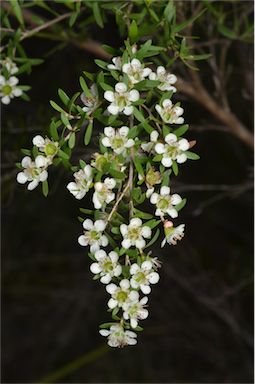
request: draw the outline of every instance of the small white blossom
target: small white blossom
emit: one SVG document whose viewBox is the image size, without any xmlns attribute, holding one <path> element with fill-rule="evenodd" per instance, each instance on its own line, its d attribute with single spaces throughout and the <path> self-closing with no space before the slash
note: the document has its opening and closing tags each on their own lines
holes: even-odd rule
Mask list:
<svg viewBox="0 0 255 384">
<path fill-rule="evenodd" d="M 150 200 L 151 203 L 156 205 L 157 208 L 155 214 L 157 216 L 163 217 L 166 213 L 172 217 L 172 218 L 176 218 L 178 215 L 178 211 L 173 207 L 178 204 L 182 201 L 182 198 L 177 194 L 170 195 L 170 188 L 166 186 L 162 186 L 160 190 L 160 194 L 156 193 L 155 192 L 151 195 Z"/>
<path fill-rule="evenodd" d="M 17 63 L 15 63 L 8 57 L 5 58 L 5 59 L 1 61 L 1 65 L 4 66 L 9 73 L 10 74 L 12 75 L 18 72 L 18 68 L 16 64 Z"/>
<path fill-rule="evenodd" d="M 120 324 L 112 325 L 109 330 L 103 329 L 102 329 L 98 332 L 103 336 L 108 337 L 108 345 L 112 347 L 123 347 L 127 345 L 133 345 L 137 344 L 137 339 L 136 341 L 137 336 L 135 332 L 127 330 L 124 330 L 123 326 L 119 323 Z"/>
<path fill-rule="evenodd" d="M 55 142 L 47 138 L 44 138 L 40 135 L 38 135 L 34 137 L 32 141 L 34 145 L 38 147 L 41 152 L 44 152 L 50 163 L 53 158 L 57 153 L 59 148 L 59 143 L 57 142 Z"/>
<path fill-rule="evenodd" d="M 0 75 L 0 92 L 1 102 L 4 104 L 9 104 L 12 98 L 21 96 L 22 95 L 22 91 L 21 89 L 17 87 L 17 85 L 19 81 L 16 76 L 12 76 L 8 79 L 7 80 L 4 76 Z"/>
<path fill-rule="evenodd" d="M 130 283 L 132 288 L 137 289 L 139 288 L 145 294 L 149 294 L 151 291 L 150 284 L 156 284 L 159 280 L 159 274 L 153 270 L 153 265 L 151 261 L 144 261 L 140 266 L 136 263 L 131 265 L 130 269 L 130 273 L 132 276 Z"/>
<path fill-rule="evenodd" d="M 111 191 L 116 187 L 116 183 L 115 179 L 111 178 L 107 178 L 102 182 L 96 182 L 94 186 L 95 190 L 92 200 L 94 204 L 95 209 L 101 209 L 104 204 L 108 204 L 112 201 L 113 201 L 115 197 L 115 193 Z"/>
<path fill-rule="evenodd" d="M 130 291 L 130 283 L 128 279 L 124 279 L 120 281 L 119 286 L 115 285 L 117 284 L 112 283 L 106 286 L 106 290 L 110 295 L 111 293 L 111 298 L 108 302 L 108 306 L 111 310 L 112 309 L 116 307 L 120 307 L 122 308 L 125 302 L 132 299 L 132 291 Z"/>
<path fill-rule="evenodd" d="M 148 297 L 143 297 L 139 302 L 139 295 L 137 291 L 131 291 L 130 296 L 130 300 L 126 301 L 123 305 L 123 316 L 125 320 L 130 320 L 130 324 L 132 328 L 136 328 L 138 324 L 138 320 L 143 320 L 147 318 L 148 316 L 148 310 L 144 308 L 148 301 Z"/>
<path fill-rule="evenodd" d="M 87 164 L 87 165 L 84 166 L 84 168 L 74 173 L 75 182 L 72 182 L 68 183 L 67 188 L 73 195 L 75 198 L 79 200 L 83 198 L 91 187 L 93 178 L 92 174 L 92 170 L 91 166 Z"/>
<path fill-rule="evenodd" d="M 88 114 L 92 113 L 97 107 L 98 103 L 98 89 L 96 84 L 92 84 L 92 85 L 90 88 L 90 90 L 91 96 L 86 96 L 84 92 L 81 95 L 81 99 L 84 105 L 86 105 L 81 109 Z"/>
<path fill-rule="evenodd" d="M 113 251 L 111 251 L 108 256 L 104 250 L 97 250 L 94 255 L 97 262 L 91 264 L 90 269 L 92 273 L 101 275 L 100 276 L 100 280 L 103 284 L 107 284 L 111 281 L 112 277 L 117 277 L 121 274 L 122 270 L 121 266 L 118 262 L 119 257 L 117 253 Z"/>
<path fill-rule="evenodd" d="M 155 130 L 150 133 L 150 142 L 143 143 L 141 144 L 141 148 L 146 152 L 150 152 L 154 150 L 154 148 L 159 136 L 159 133 Z"/>
<path fill-rule="evenodd" d="M 124 152 L 126 152 L 126 148 L 131 148 L 135 143 L 133 139 L 128 139 L 129 128 L 126 126 L 122 126 L 121 128 L 117 129 L 115 129 L 111 127 L 105 127 L 104 129 L 104 133 L 105 135 L 102 140 L 102 144 L 106 147 L 109 147 L 113 149 L 113 150 L 116 154 L 120 154 Z"/>
<path fill-rule="evenodd" d="M 184 163 L 187 159 L 187 157 L 185 153 L 189 148 L 189 142 L 185 139 L 183 138 L 179 140 L 178 139 L 176 135 L 172 133 L 169 133 L 165 138 L 165 144 L 161 143 L 157 143 L 155 146 L 155 151 L 159 154 L 163 154 L 163 156 L 161 162 L 165 167 L 171 167 L 172 165 L 173 160 L 176 160 L 178 164 L 179 163 Z"/>
<path fill-rule="evenodd" d="M 122 61 L 121 57 L 116 57 L 112 58 L 112 60 L 113 64 L 111 64 L 107 65 L 107 68 L 111 70 L 121 70 L 122 66 Z"/>
<path fill-rule="evenodd" d="M 90 245 L 90 253 L 94 253 L 100 249 L 100 246 L 105 247 L 108 245 L 108 240 L 106 236 L 102 234 L 106 227 L 106 222 L 103 220 L 97 220 L 93 223 L 94 222 L 90 219 L 86 219 L 83 223 L 83 227 L 85 230 L 83 235 L 79 236 L 78 241 L 78 243 L 82 246 L 86 246 Z"/>
<path fill-rule="evenodd" d="M 48 173 L 46 169 L 47 165 L 47 160 L 44 156 L 40 155 L 38 155 L 35 159 L 35 161 L 31 161 L 33 160 L 28 156 L 26 156 L 22 159 L 21 164 L 24 168 L 24 170 L 23 171 L 18 173 L 17 175 L 17 179 L 18 183 L 23 184 L 25 184 L 28 180 L 29 182 L 27 189 L 30 190 L 30 191 L 34 189 L 38 186 L 39 182 L 42 182 L 46 180 L 48 176 Z"/>
<path fill-rule="evenodd" d="M 177 80 L 177 77 L 173 74 L 168 73 L 164 67 L 163 66 L 159 66 L 156 71 L 156 73 L 152 72 L 151 74 L 150 72 L 149 79 L 151 80 L 155 80 L 160 81 L 160 84 L 156 87 L 162 91 L 171 91 L 175 92 L 177 91 L 173 84 L 175 84 Z"/>
<path fill-rule="evenodd" d="M 106 91 L 104 94 L 104 98 L 111 103 L 107 108 L 110 114 L 116 115 L 121 112 L 122 112 L 126 115 L 131 115 L 133 112 L 133 108 L 132 103 L 138 100 L 140 96 L 138 91 L 134 89 L 128 91 L 127 85 L 124 83 L 120 82 L 115 85 L 115 92 L 111 91 Z"/>
<path fill-rule="evenodd" d="M 155 107 L 155 108 L 161 117 L 164 122 L 170 124 L 183 124 L 184 122 L 184 118 L 179 116 L 183 115 L 184 109 L 180 107 L 172 104 L 172 101 L 169 99 L 165 99 L 162 104 L 162 108 L 158 103 Z"/>
<path fill-rule="evenodd" d="M 176 227 L 173 227 L 173 223 L 171 221 L 167 221 L 164 225 L 164 229 L 166 237 L 164 239 L 161 244 L 161 247 L 165 247 L 163 246 L 167 243 L 166 242 L 171 245 L 176 245 L 178 240 L 179 242 L 184 236 L 184 234 L 185 224 L 182 224 Z"/>
<path fill-rule="evenodd" d="M 141 249 L 145 247 L 146 243 L 144 239 L 145 238 L 147 239 L 151 237 L 151 228 L 147 226 L 142 226 L 142 220 L 139 218 L 132 218 L 129 225 L 123 224 L 120 225 L 120 230 L 123 237 L 122 246 L 122 247 L 127 249 L 133 246 L 138 247 L 136 248 Z"/>
<path fill-rule="evenodd" d="M 149 76 L 151 72 L 152 72 L 150 68 L 144 68 L 144 65 L 137 59 L 132 59 L 131 62 L 130 62 L 123 64 L 122 69 L 123 73 L 126 73 L 128 76 L 132 84 L 135 84 L 143 80 L 148 76 Z"/>
</svg>

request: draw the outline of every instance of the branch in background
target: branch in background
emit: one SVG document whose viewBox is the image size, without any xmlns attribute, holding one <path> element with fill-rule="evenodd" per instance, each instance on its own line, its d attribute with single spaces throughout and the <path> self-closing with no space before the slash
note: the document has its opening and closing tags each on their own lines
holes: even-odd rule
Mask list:
<svg viewBox="0 0 255 384">
<path fill-rule="evenodd" d="M 190 83 L 185 80 L 179 78 L 176 86 L 179 91 L 191 97 L 195 100 L 206 109 L 219 121 L 225 125 L 229 128 L 229 132 L 235 135 L 247 145 L 252 149 L 254 145 L 253 139 L 254 141 L 253 135 L 238 119 L 232 112 L 225 109 L 214 100 L 207 91 L 204 87 L 200 81 Z"/>
</svg>

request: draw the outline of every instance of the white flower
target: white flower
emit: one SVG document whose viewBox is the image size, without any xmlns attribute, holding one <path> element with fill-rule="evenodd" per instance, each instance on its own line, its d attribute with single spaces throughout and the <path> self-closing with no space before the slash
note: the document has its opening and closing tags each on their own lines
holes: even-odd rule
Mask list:
<svg viewBox="0 0 255 384">
<path fill-rule="evenodd" d="M 173 74 L 168 73 L 164 67 L 163 66 L 159 66 L 156 71 L 156 73 L 152 72 L 151 74 L 150 72 L 149 79 L 151 80 L 155 80 L 160 81 L 160 84 L 156 87 L 162 91 L 171 91 L 176 92 L 176 88 L 171 84 L 175 84 L 177 80 L 177 77 Z"/>
<path fill-rule="evenodd" d="M 182 139 L 178 140 L 177 136 L 172 133 L 169 133 L 165 138 L 165 144 L 161 143 L 157 143 L 155 146 L 155 151 L 159 154 L 163 154 L 163 156 L 161 162 L 165 167 L 171 167 L 173 160 L 176 160 L 178 164 L 179 163 L 184 163 L 187 159 L 187 157 L 185 153 L 189 148 L 189 143 L 186 139 Z"/>
<path fill-rule="evenodd" d="M 111 91 L 106 91 L 104 94 L 104 98 L 111 103 L 107 108 L 110 114 L 116 115 L 121 112 L 122 112 L 126 115 L 131 115 L 133 112 L 133 107 L 131 104 L 139 99 L 140 96 L 138 91 L 134 89 L 129 91 L 125 83 L 120 82 L 115 85 L 115 92 Z"/>
<path fill-rule="evenodd" d="M 38 186 L 39 182 L 42 182 L 46 180 L 48 176 L 48 173 L 46 169 L 47 165 L 47 160 L 44 156 L 40 155 L 36 157 L 34 163 L 32 160 L 29 156 L 26 156 L 22 159 L 21 164 L 24 168 L 24 170 L 23 171 L 18 173 L 17 175 L 17 179 L 18 183 L 25 184 L 28 180 L 29 182 L 27 189 L 30 190 L 30 191 L 34 189 Z"/>
<path fill-rule="evenodd" d="M 151 231 L 150 227 L 146 226 L 142 226 L 142 220 L 139 218 L 132 218 L 129 225 L 123 224 L 120 225 L 120 230 L 124 240 L 122 242 L 122 247 L 127 249 L 133 246 L 138 247 L 136 248 L 141 249 L 145 247 L 146 243 L 144 239 L 145 238 L 147 239 L 151 237 Z"/>
<path fill-rule="evenodd" d="M 102 234 L 106 227 L 106 222 L 102 220 L 96 220 L 94 224 L 91 219 L 86 219 L 83 223 L 83 227 L 85 230 L 83 235 L 79 236 L 78 241 L 78 242 L 81 246 L 85 246 L 90 245 L 90 253 L 94 253 L 100 249 L 100 246 L 105 247 L 108 245 L 108 240 L 106 236 Z"/>
<path fill-rule="evenodd" d="M 4 76 L 0 75 L 0 92 L 1 102 L 4 104 L 9 104 L 12 98 L 21 96 L 22 92 L 22 90 L 21 89 L 17 87 L 17 85 L 19 81 L 16 76 L 12 76 L 8 79 L 7 80 Z"/>
<path fill-rule="evenodd" d="M 157 208 L 155 214 L 157 216 L 165 217 L 164 216 L 166 213 L 172 217 L 172 218 L 176 218 L 178 215 L 178 211 L 173 207 L 178 204 L 182 201 L 182 198 L 177 194 L 170 195 L 170 188 L 166 186 L 162 186 L 160 190 L 160 194 L 156 193 L 155 192 L 151 195 L 150 200 L 151 203 L 156 205 Z"/>
<path fill-rule="evenodd" d="M 114 128 L 110 127 L 105 127 L 104 129 L 104 133 L 105 135 L 102 140 L 102 144 L 106 147 L 109 147 L 113 149 L 113 150 L 116 154 L 120 154 L 126 151 L 126 148 L 131 148 L 135 143 L 133 139 L 128 139 L 129 128 L 127 126 L 123 126 L 120 128 L 115 130 Z"/>
<path fill-rule="evenodd" d="M 55 142 L 47 138 L 44 139 L 41 135 L 38 135 L 34 137 L 32 141 L 34 145 L 38 147 L 40 151 L 45 153 L 45 154 L 49 159 L 49 163 L 51 163 L 51 161 L 56 154 L 57 154 L 59 147 L 59 143 L 57 142 Z"/>
<path fill-rule="evenodd" d="M 159 274 L 153 270 L 153 265 L 151 261 L 144 261 L 140 266 L 136 263 L 131 265 L 130 269 L 130 273 L 132 276 L 130 283 L 132 288 L 136 289 L 140 288 L 143 293 L 148 295 L 151 291 L 150 284 L 156 284 L 159 280 Z"/>
<path fill-rule="evenodd" d="M 111 70 L 121 70 L 122 66 L 122 62 L 121 57 L 116 57 L 112 58 L 112 60 L 113 64 L 106 65 L 108 66 L 106 67 Z"/>
<path fill-rule="evenodd" d="M 178 240 L 180 241 L 184 236 L 184 234 L 185 224 L 182 224 L 176 227 L 173 227 L 173 223 L 171 221 L 167 221 L 164 225 L 164 229 L 166 237 L 164 239 L 161 244 L 161 248 L 162 247 L 166 244 L 166 242 L 171 245 L 176 245 Z"/>
<path fill-rule="evenodd" d="M 148 301 L 148 297 L 143 297 L 139 302 L 139 295 L 137 291 L 131 291 L 130 296 L 130 300 L 126 301 L 123 305 L 123 316 L 125 320 L 131 319 L 130 320 L 130 324 L 132 328 L 136 328 L 138 324 L 138 320 L 142 320 L 147 318 L 148 316 L 148 310 L 144 308 Z"/>
<path fill-rule="evenodd" d="M 111 310 L 112 309 L 116 307 L 123 307 L 124 303 L 128 300 L 132 300 L 132 297 L 130 289 L 130 283 L 128 279 L 124 279 L 120 281 L 119 286 L 116 286 L 118 285 L 112 283 L 106 286 L 106 290 L 110 295 L 111 293 L 111 298 L 108 302 L 108 306 Z"/>
<path fill-rule="evenodd" d="M 122 325 L 119 323 L 120 324 L 112 325 L 109 330 L 103 329 L 102 329 L 98 332 L 103 336 L 108 337 L 108 345 L 112 347 L 123 347 L 127 345 L 135 345 L 137 342 L 136 337 L 138 336 L 132 331 L 127 330 L 125 331 Z"/>
<path fill-rule="evenodd" d="M 162 104 L 162 108 L 158 103 L 155 107 L 155 108 L 161 117 L 163 121 L 169 124 L 183 124 L 184 122 L 184 118 L 180 117 L 183 113 L 184 112 L 183 108 L 179 107 L 180 106 L 173 105 L 170 99 L 165 99 Z"/>
<path fill-rule="evenodd" d="M 100 280 L 103 284 L 107 284 L 111 281 L 112 277 L 117 277 L 121 274 L 122 270 L 121 266 L 118 262 L 119 257 L 117 253 L 113 251 L 111 251 L 108 256 L 104 250 L 97 250 L 94 255 L 97 262 L 91 264 L 90 269 L 92 273 L 101 275 L 100 276 Z"/>
<path fill-rule="evenodd" d="M 115 197 L 115 193 L 111 190 L 116 187 L 116 183 L 115 179 L 111 178 L 107 178 L 102 182 L 96 182 L 94 186 L 95 190 L 92 200 L 94 204 L 95 209 L 101 209 L 104 204 L 108 204 L 112 201 L 113 201 Z"/>
<path fill-rule="evenodd" d="M 92 84 L 92 85 L 90 88 L 91 97 L 87 96 L 86 96 L 84 92 L 81 95 L 81 99 L 84 105 L 85 105 L 82 109 L 85 113 L 86 111 L 88 115 L 89 114 L 94 111 L 97 107 L 98 103 L 98 89 L 96 84 Z"/>
<path fill-rule="evenodd" d="M 90 165 L 85 165 L 84 168 L 74 173 L 75 182 L 72 182 L 68 183 L 67 188 L 73 195 L 75 198 L 79 200 L 83 198 L 91 187 L 93 178 L 92 175 L 92 169 Z"/>
<path fill-rule="evenodd" d="M 122 69 L 123 73 L 126 73 L 128 76 L 132 84 L 135 84 L 145 79 L 145 77 L 149 76 L 151 72 L 152 72 L 150 68 L 144 68 L 144 67 L 138 59 L 132 59 L 131 62 L 130 62 L 123 64 Z"/>
<path fill-rule="evenodd" d="M 15 63 L 8 57 L 5 58 L 5 59 L 1 61 L 1 65 L 5 67 L 9 73 L 10 74 L 14 74 L 18 72 L 18 68 L 16 64 L 17 63 Z"/>
<path fill-rule="evenodd" d="M 141 144 L 141 148 L 146 152 L 151 152 L 153 150 L 158 139 L 159 133 L 155 130 L 150 133 L 150 142 L 143 143 Z"/>
</svg>

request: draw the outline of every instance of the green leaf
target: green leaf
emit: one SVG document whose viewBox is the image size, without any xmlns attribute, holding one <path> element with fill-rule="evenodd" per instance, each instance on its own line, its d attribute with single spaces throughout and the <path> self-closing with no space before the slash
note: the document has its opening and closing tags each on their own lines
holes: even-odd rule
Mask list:
<svg viewBox="0 0 255 384">
<path fill-rule="evenodd" d="M 158 227 L 153 237 L 149 243 L 145 245 L 147 246 L 144 247 L 144 249 L 149 247 L 153 245 L 157 240 L 160 234 L 160 230 Z"/>
<path fill-rule="evenodd" d="M 59 88 L 58 91 L 59 96 L 61 100 L 64 104 L 65 105 L 67 106 L 70 100 L 70 99 L 67 95 L 63 90 Z"/>
<path fill-rule="evenodd" d="M 31 151 L 27 149 L 21 148 L 21 153 L 22 153 L 28 156 L 31 156 Z"/>
<path fill-rule="evenodd" d="M 159 225 L 161 222 L 161 220 L 151 219 L 153 220 L 150 220 L 143 225 L 145 225 L 151 228 L 152 229 Z"/>
<path fill-rule="evenodd" d="M 21 25 L 24 25 L 24 22 L 21 8 L 18 0 L 11 0 L 9 3 L 12 8 L 13 11 L 17 19 Z"/>
<path fill-rule="evenodd" d="M 174 33 L 178 33 L 179 32 L 185 28 L 189 25 L 191 24 L 203 14 L 206 10 L 206 8 L 204 8 L 204 9 L 197 14 L 196 14 L 192 17 L 190 19 L 186 20 L 182 23 L 178 25 L 176 25 L 173 27 L 173 31 Z"/>
<path fill-rule="evenodd" d="M 138 37 L 138 28 L 135 20 L 133 20 L 129 28 L 128 34 L 130 41 L 131 44 L 133 44 L 137 41 Z"/>
<path fill-rule="evenodd" d="M 100 68 L 107 69 L 108 63 L 104 61 L 97 59 L 94 60 L 95 62 Z"/>
<path fill-rule="evenodd" d="M 111 326 L 117 324 L 114 322 L 108 322 L 106 323 L 104 323 L 98 326 L 101 328 L 109 328 Z"/>
<path fill-rule="evenodd" d="M 174 132 L 173 130 L 173 134 L 174 134 L 178 137 L 183 135 L 189 128 L 189 126 L 190 125 L 187 124 L 183 125 L 175 130 Z"/>
<path fill-rule="evenodd" d="M 79 12 L 73 12 L 69 20 L 69 25 L 71 28 L 74 24 L 79 14 Z"/>
<path fill-rule="evenodd" d="M 93 128 L 93 121 L 91 121 L 88 125 L 85 132 L 84 139 L 84 144 L 87 145 L 89 144 L 91 139 Z"/>
<path fill-rule="evenodd" d="M 182 200 L 179 204 L 175 205 L 174 209 L 175 208 L 178 212 L 179 211 L 186 205 L 187 199 L 186 198 L 182 199 Z"/>
<path fill-rule="evenodd" d="M 178 165 L 176 161 L 174 159 L 172 163 L 172 168 L 175 175 L 176 177 L 178 174 L 179 170 L 178 169 Z"/>
<path fill-rule="evenodd" d="M 47 197 L 49 191 L 48 187 L 48 183 L 46 179 L 45 181 L 42 182 L 42 191 L 44 196 Z"/>
<path fill-rule="evenodd" d="M 66 126 L 69 130 L 71 127 L 71 126 L 66 114 L 66 112 L 63 113 L 62 111 L 61 116 L 61 121 L 63 122 L 64 126 Z"/>
<path fill-rule="evenodd" d="M 108 171 L 114 178 L 122 180 L 123 179 L 126 177 L 125 173 L 118 171 L 112 168 L 109 168 L 109 171 Z"/>
<path fill-rule="evenodd" d="M 94 213 L 94 211 L 92 210 L 87 209 L 83 208 L 79 208 L 79 209 L 82 213 L 89 214 L 90 215 Z"/>
<path fill-rule="evenodd" d="M 101 88 L 105 91 L 109 91 L 107 90 L 113 91 L 113 87 L 105 83 L 100 83 Z"/>
<path fill-rule="evenodd" d="M 162 160 L 163 155 L 159 154 L 158 154 L 154 156 L 152 160 L 155 162 L 158 162 Z"/>
<path fill-rule="evenodd" d="M 161 186 L 169 186 L 169 183 L 170 175 L 172 171 L 171 169 L 169 170 L 164 173 L 162 181 Z"/>
<path fill-rule="evenodd" d="M 142 113 L 135 107 L 133 107 L 133 113 L 135 117 L 138 121 L 143 122 L 141 123 L 145 122 L 145 119 Z"/>
<path fill-rule="evenodd" d="M 168 22 L 169 24 L 175 17 L 175 12 L 176 14 L 175 6 L 173 0 L 169 0 L 169 1 L 165 9 L 164 10 L 164 15 L 166 19 Z"/>
<path fill-rule="evenodd" d="M 185 151 L 185 153 L 188 159 L 195 160 L 201 159 L 200 158 L 200 156 L 193 152 L 189 151 Z"/>
<path fill-rule="evenodd" d="M 144 176 L 144 171 L 139 157 L 137 155 L 134 159 L 134 164 L 137 171 L 141 176 Z"/>
<path fill-rule="evenodd" d="M 50 100 L 50 103 L 52 107 L 56 110 L 61 113 L 61 112 L 66 113 L 59 105 L 54 102 L 55 101 Z"/>
<path fill-rule="evenodd" d="M 79 96 L 80 96 L 80 92 L 78 92 L 74 94 L 69 102 L 68 107 L 69 111 L 69 115 L 72 111 L 74 106 L 74 103 Z"/>
<path fill-rule="evenodd" d="M 81 87 L 83 91 L 87 97 L 91 97 L 91 94 L 85 80 L 81 75 L 79 79 L 79 80 Z"/>
<path fill-rule="evenodd" d="M 49 131 L 50 129 L 50 135 L 52 138 L 53 139 L 57 141 L 59 140 L 59 137 L 56 124 L 54 121 L 55 120 L 52 120 L 50 126 Z"/>
<path fill-rule="evenodd" d="M 65 152 L 63 150 L 59 149 L 58 152 L 58 156 L 63 159 L 65 160 L 69 160 L 69 155 Z"/>
<path fill-rule="evenodd" d="M 160 84 L 160 81 L 156 80 L 144 80 L 136 84 L 135 85 L 135 89 L 140 90 L 138 91 L 143 90 L 154 89 L 156 86 Z"/>
<path fill-rule="evenodd" d="M 170 128 L 168 126 L 164 125 L 163 126 L 163 136 L 166 137 L 170 132 Z"/>
<path fill-rule="evenodd" d="M 74 132 L 72 133 L 71 134 L 68 141 L 68 145 L 70 149 L 73 149 L 75 145 L 75 142 L 76 136 Z"/>
<path fill-rule="evenodd" d="M 116 234 L 120 234 L 120 230 L 119 227 L 112 227 L 111 230 L 112 233 L 118 235 Z"/>
<path fill-rule="evenodd" d="M 146 122 L 148 121 L 144 121 L 142 124 L 142 126 L 145 130 L 146 132 L 150 134 L 154 129 L 151 125 Z"/>
<path fill-rule="evenodd" d="M 138 217 L 143 219 L 147 219 L 149 220 L 153 218 L 153 215 L 150 214 L 139 210 L 136 208 L 134 208 L 134 217 Z"/>
<path fill-rule="evenodd" d="M 230 39 L 236 39 L 237 37 L 236 32 L 223 25 L 218 25 L 218 31 L 224 36 Z"/>
<path fill-rule="evenodd" d="M 96 23 L 102 28 L 104 27 L 104 25 L 100 9 L 98 4 L 99 3 L 94 1 L 93 4 L 92 8 Z"/>
</svg>

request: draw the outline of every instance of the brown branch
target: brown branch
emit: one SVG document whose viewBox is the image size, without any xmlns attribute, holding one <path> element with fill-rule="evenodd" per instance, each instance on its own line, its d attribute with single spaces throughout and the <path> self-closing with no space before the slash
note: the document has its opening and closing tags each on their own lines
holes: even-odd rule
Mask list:
<svg viewBox="0 0 255 384">
<path fill-rule="evenodd" d="M 195 100 L 206 109 L 219 121 L 228 127 L 230 132 L 234 134 L 248 146 L 253 149 L 254 144 L 253 139 L 253 135 L 238 119 L 232 112 L 225 109 L 214 100 L 207 91 L 204 87 L 200 81 L 190 83 L 178 77 L 178 81 L 176 86 L 179 91 L 191 97 Z"/>
</svg>

